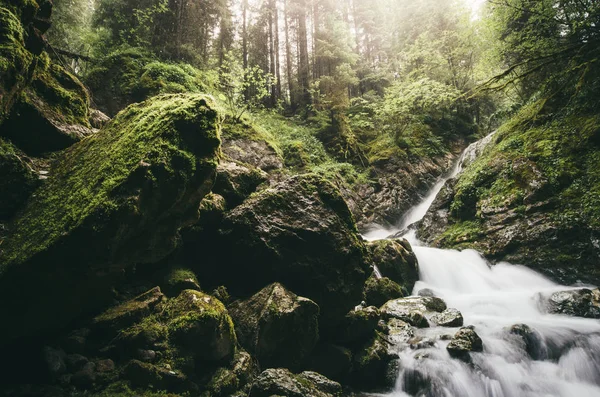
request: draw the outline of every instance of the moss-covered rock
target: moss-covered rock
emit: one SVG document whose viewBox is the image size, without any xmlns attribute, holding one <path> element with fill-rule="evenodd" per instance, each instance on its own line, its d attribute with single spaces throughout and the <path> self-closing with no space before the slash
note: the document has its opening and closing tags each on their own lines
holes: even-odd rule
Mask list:
<svg viewBox="0 0 600 397">
<path fill-rule="evenodd" d="M 184 290 L 179 296 L 170 302 L 168 306 L 169 318 L 167 325 L 170 337 L 186 352 L 191 354 L 198 360 L 213 362 L 226 362 L 233 357 L 237 341 L 232 320 L 223 304 L 214 297 L 195 290 Z"/>
<path fill-rule="evenodd" d="M 256 356 L 262 368 L 282 367 L 295 369 L 301 366 L 316 344 L 319 338 L 318 323 L 319 307 L 311 300 L 298 296 L 287 290 L 280 283 L 274 283 L 264 288 L 246 301 L 236 301 L 229 306 L 229 310 L 233 319 L 240 342 L 247 350 Z"/>
<path fill-rule="evenodd" d="M 27 83 L 35 66 L 31 67 L 34 57 L 25 47 L 25 31 L 19 15 L 14 11 L 22 9 L 11 7 L 13 9 L 5 8 L 4 2 L 0 9 L 0 125 L 3 123 L 13 105 L 16 95 L 23 89 Z"/>
<path fill-rule="evenodd" d="M 379 307 L 386 303 L 387 301 L 400 298 L 404 296 L 403 288 L 400 285 L 386 277 L 379 278 L 374 275 L 371 275 L 365 284 L 364 291 L 364 298 L 367 304 Z"/>
<path fill-rule="evenodd" d="M 377 333 L 364 345 L 355 352 L 351 377 L 351 383 L 362 390 L 390 390 L 394 385 L 398 369 L 397 365 L 398 355 L 392 351 L 390 342 L 387 341 L 384 335 Z"/>
<path fill-rule="evenodd" d="M 20 151 L 11 144 L 0 139 L 0 174 L 2 177 L 0 180 L 0 220 L 5 220 L 11 217 L 19 208 L 23 206 L 31 194 L 39 184 L 39 179 L 37 174 L 32 168 L 31 161 Z"/>
<path fill-rule="evenodd" d="M 405 294 L 410 293 L 419 277 L 419 271 L 416 257 L 407 239 L 397 238 L 395 239 L 387 239 L 370 242 L 367 245 L 371 253 L 373 264 L 377 266 L 383 276 L 393 281 L 402 287 Z M 374 303 L 372 303 L 377 306 L 381 306 Z"/>
<path fill-rule="evenodd" d="M 189 289 L 201 291 L 200 285 L 194 272 L 189 269 L 180 267 L 172 267 L 163 278 L 162 288 L 168 296 L 174 297 L 179 295 L 184 290 Z"/>
<path fill-rule="evenodd" d="M 344 345 L 352 345 L 358 343 L 362 343 L 373 336 L 378 323 L 381 317 L 379 310 L 373 306 L 367 307 L 358 307 L 348 313 L 345 318 L 340 328 L 339 334 L 336 339 L 339 342 Z"/>
<path fill-rule="evenodd" d="M 210 244 L 216 265 L 198 267 L 197 271 L 201 280 L 211 280 L 214 285 L 226 285 L 233 295 L 243 295 L 252 293 L 266 284 L 277 281 L 298 294 L 316 302 L 322 311 L 319 323 L 322 330 L 339 324 L 347 312 L 362 300 L 362 289 L 368 268 L 367 252 L 346 204 L 335 187 L 326 181 L 314 175 L 302 175 L 287 179 L 272 187 L 253 194 L 242 204 L 226 214 L 214 243 Z M 185 243 L 186 255 L 191 264 L 198 257 L 211 252 L 198 241 L 190 240 Z"/>
<path fill-rule="evenodd" d="M 317 373 L 306 371 L 296 375 L 285 369 L 280 368 L 276 369 L 271 368 L 265 371 L 259 375 L 252 385 L 249 395 L 249 397 L 269 397 L 276 396 L 299 397 L 311 396 L 314 397 L 341 397 L 342 388 L 340 384 L 332 381 Z"/>
<path fill-rule="evenodd" d="M 178 229 L 197 220 L 199 203 L 210 190 L 214 181 L 219 145 L 219 129 L 216 122 L 217 116 L 209 100 L 200 95 L 168 95 L 154 98 L 142 104 L 129 107 L 100 132 L 68 149 L 53 166 L 52 175 L 9 226 L 12 233 L 4 240 L 0 254 L 0 296 L 17 303 L 0 308 L 0 318 L 14 326 L 1 328 L 1 343 L 3 347 L 15 338 L 61 327 L 80 313 L 98 307 L 109 298 L 112 285 L 124 270 L 140 263 L 153 263 L 170 253 L 175 246 Z M 37 293 L 29 293 L 33 288 Z"/>
<path fill-rule="evenodd" d="M 220 163 L 217 169 L 217 176 L 213 190 L 213 192 L 222 196 L 225 200 L 229 209 L 234 208 L 245 200 L 252 193 L 256 191 L 257 187 L 268 179 L 268 175 L 263 171 L 250 165 L 246 165 L 241 163 L 230 161 L 225 161 Z"/>
<path fill-rule="evenodd" d="M 33 78 L 26 88 L 18 95 L 7 119 L 2 127 L 2 135 L 7 137 L 28 154 L 35 155 L 64 149 L 79 141 L 92 133 L 88 118 L 89 99 L 87 91 L 77 78 L 58 65 L 51 63 L 44 65 L 38 62 Z"/>
</svg>

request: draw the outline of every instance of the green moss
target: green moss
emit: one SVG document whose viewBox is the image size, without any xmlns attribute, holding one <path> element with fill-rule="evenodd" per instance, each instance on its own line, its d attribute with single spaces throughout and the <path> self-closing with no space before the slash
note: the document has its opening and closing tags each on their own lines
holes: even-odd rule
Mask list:
<svg viewBox="0 0 600 397">
<path fill-rule="evenodd" d="M 85 222 L 91 222 L 90 228 L 100 228 L 105 219 L 116 216 L 115 212 L 127 207 L 135 213 L 139 204 L 120 192 L 126 191 L 128 181 L 137 174 L 151 171 L 147 177 L 150 183 L 161 178 L 164 187 L 171 186 L 176 190 L 170 192 L 165 204 L 171 203 L 174 198 L 188 193 L 181 190 L 192 175 L 201 175 L 203 169 L 214 169 L 216 165 L 215 153 L 219 143 L 219 132 L 215 125 L 216 113 L 211 109 L 210 101 L 202 95 L 159 96 L 140 105 L 131 106 L 112 121 L 105 129 L 66 151 L 53 169 L 53 178 L 30 203 L 23 216 L 17 219 L 13 227 L 15 231 L 11 239 L 5 241 L 1 255 L 3 265 L 0 271 L 4 271 L 6 267 L 23 262 L 52 245 L 60 238 Z M 149 169 L 145 164 L 155 165 Z"/>
<path fill-rule="evenodd" d="M 24 205 L 28 198 L 38 185 L 39 183 L 38 175 L 32 169 L 31 165 L 26 156 L 10 143 L 0 139 L 0 175 L 2 175 L 2 179 L 0 179 L 0 220 L 7 219 L 13 215 L 18 209 Z"/>
<path fill-rule="evenodd" d="M 378 278 L 373 275 L 365 282 L 364 293 L 364 298 L 368 305 L 379 307 L 386 303 L 387 301 L 403 297 L 404 293 L 400 285 L 386 277 Z"/>
</svg>

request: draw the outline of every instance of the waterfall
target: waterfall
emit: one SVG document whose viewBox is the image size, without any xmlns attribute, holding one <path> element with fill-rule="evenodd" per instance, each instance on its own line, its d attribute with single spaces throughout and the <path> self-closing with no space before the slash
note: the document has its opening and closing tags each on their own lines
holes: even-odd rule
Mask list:
<svg viewBox="0 0 600 397">
<path fill-rule="evenodd" d="M 544 296 L 574 288 L 562 286 L 523 266 L 500 263 L 492 266 L 475 250 L 458 251 L 437 249 L 424 246 L 416 239 L 412 231 L 403 236 L 410 240 L 419 263 L 420 279 L 414 287 L 414 294 L 426 288 L 445 301 L 449 307 L 458 309 L 463 315 L 465 325 L 473 325 L 483 341 L 483 352 L 471 353 L 472 363 L 467 363 L 450 357 L 446 349 L 448 338 L 439 336 L 453 335 L 459 328 L 437 327 L 415 329 L 415 336 L 435 340 L 434 346 L 413 350 L 405 343 L 394 347 L 400 357 L 400 370 L 394 391 L 384 395 L 391 397 L 411 396 L 428 397 L 600 397 L 600 321 L 546 313 L 542 301 Z M 447 179 L 459 174 L 464 159 L 473 160 L 473 152 L 467 149 L 449 174 L 436 183 L 427 196 L 405 216 L 397 229 L 402 230 L 422 218 Z M 534 354 L 526 351 L 523 340 L 510 332 L 510 326 L 525 324 L 535 333 Z M 392 233 L 379 227 L 366 237 L 373 239 Z M 477 150 L 481 151 L 481 141 Z"/>
</svg>

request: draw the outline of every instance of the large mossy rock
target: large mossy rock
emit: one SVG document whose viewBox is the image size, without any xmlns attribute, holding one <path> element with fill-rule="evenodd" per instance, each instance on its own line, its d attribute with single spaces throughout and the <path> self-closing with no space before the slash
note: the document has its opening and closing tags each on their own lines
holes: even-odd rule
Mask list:
<svg viewBox="0 0 600 397">
<path fill-rule="evenodd" d="M 127 269 L 137 264 L 154 263 L 175 249 L 178 228 L 197 220 L 199 203 L 210 190 L 214 180 L 220 141 L 216 112 L 207 98 L 200 95 L 168 95 L 157 97 L 125 110 L 100 132 L 68 149 L 52 168 L 51 176 L 9 226 L 10 233 L 3 243 L 0 254 L 0 297 L 14 304 L 1 306 L 0 317 L 6 325 L 0 332 L 2 347 L 19 337 L 24 337 L 62 327 L 76 316 L 101 305 L 108 297 L 116 279 Z"/>
<path fill-rule="evenodd" d="M 278 281 L 294 292 L 319 304 L 321 316 L 319 320 L 321 330 L 338 324 L 351 309 L 362 300 L 362 288 L 369 268 L 367 251 L 357 231 L 353 218 L 339 192 L 332 184 L 315 175 L 300 175 L 285 180 L 272 187 L 253 194 L 242 204 L 224 216 L 217 240 L 212 248 L 216 255 L 214 266 L 204 266 L 198 269 L 200 279 L 211 279 L 215 285 L 225 284 L 234 295 L 249 294 L 272 282 Z M 192 261 L 209 251 L 193 240 L 186 243 L 188 256 Z"/>
<path fill-rule="evenodd" d="M 286 369 L 280 368 L 276 369 L 272 368 L 261 373 L 252 385 L 249 395 L 249 397 L 269 397 L 276 396 L 299 397 L 311 396 L 312 397 L 340 397 L 342 393 L 342 389 L 340 384 L 332 381 L 316 372 L 306 371 L 296 375 Z"/>
<path fill-rule="evenodd" d="M 398 371 L 398 354 L 394 352 L 391 343 L 381 334 L 377 332 L 367 343 L 356 351 L 353 362 L 353 369 L 351 375 L 351 383 L 362 390 L 390 390 L 394 385 Z"/>
<path fill-rule="evenodd" d="M 22 92 L 16 97 L 10 113 L 2 128 L 2 134 L 30 155 L 40 155 L 44 153 L 64 149 L 92 134 L 91 126 L 88 119 L 89 99 L 87 91 L 78 79 L 65 70 L 62 66 L 51 63 L 46 57 L 45 62 L 38 62 L 32 80 Z"/>
<path fill-rule="evenodd" d="M 373 264 L 377 266 L 383 276 L 388 278 L 402 287 L 405 294 L 410 293 L 419 277 L 419 272 L 417 260 L 412 248 L 407 240 L 401 238 L 380 240 L 367 243 L 372 257 Z"/>
<path fill-rule="evenodd" d="M 21 152 L 11 144 L 0 139 L 0 174 L 2 177 L 0 180 L 0 221 L 10 218 L 26 201 L 33 191 L 38 185 L 39 180 L 37 175 L 33 170 L 28 158 Z"/>
<path fill-rule="evenodd" d="M 319 307 L 311 300 L 298 296 L 287 290 L 280 283 L 274 283 L 264 288 L 246 301 L 236 301 L 229 306 L 229 310 L 234 321 L 240 342 L 244 348 L 256 356 L 262 368 L 286 367 L 291 369 L 300 367 L 315 346 L 319 338 L 318 329 L 318 323 Z"/>
</svg>

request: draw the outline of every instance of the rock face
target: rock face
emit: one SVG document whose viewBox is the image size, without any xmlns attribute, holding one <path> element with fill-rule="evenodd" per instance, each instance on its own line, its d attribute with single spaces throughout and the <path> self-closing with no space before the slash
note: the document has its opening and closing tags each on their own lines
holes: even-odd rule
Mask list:
<svg viewBox="0 0 600 397">
<path fill-rule="evenodd" d="M 213 192 L 220 195 L 225 199 L 228 208 L 234 208 L 240 204 L 252 193 L 256 191 L 257 187 L 268 179 L 267 174 L 263 171 L 252 166 L 230 161 L 222 161 L 217 168 L 217 176 Z"/>
<path fill-rule="evenodd" d="M 600 319 L 600 289 L 591 290 L 586 288 L 582 289 L 556 292 L 551 295 L 548 300 L 548 312 L 556 314 L 562 314 L 581 317 Z"/>
<path fill-rule="evenodd" d="M 306 371 L 296 375 L 293 374 L 287 370 L 279 368 L 280 369 L 268 369 L 259 375 L 252 386 L 248 397 L 269 397 L 276 396 L 299 397 L 311 396 L 314 397 L 341 397 L 342 389 L 339 383 L 334 382 L 321 375 L 314 372 Z"/>
<path fill-rule="evenodd" d="M 454 335 L 447 347 L 448 353 L 453 357 L 469 362 L 470 360 L 469 352 L 479 352 L 483 351 L 483 343 L 481 339 L 472 327 L 463 327 Z"/>
<path fill-rule="evenodd" d="M 122 271 L 135 264 L 156 262 L 173 250 L 178 228 L 197 220 L 199 202 L 209 192 L 214 180 L 219 144 L 219 134 L 215 112 L 206 98 L 199 95 L 170 95 L 157 97 L 142 104 L 129 107 L 100 132 L 68 149 L 52 168 L 51 176 L 9 226 L 9 236 L 4 240 L 0 254 L 0 296 L 18 303 L 3 306 L 0 315 L 12 327 L 3 327 L 0 333 L 2 346 L 6 346 L 15 338 L 55 329 L 62 326 L 81 313 L 99 306 L 110 296 L 111 286 Z"/>
<path fill-rule="evenodd" d="M 297 296 L 284 288 L 281 284 L 275 283 L 264 288 L 248 300 L 234 302 L 228 307 L 234 321 L 240 342 L 249 352 L 255 354 L 262 368 L 284 367 L 292 369 L 300 367 L 315 346 L 318 340 L 318 323 L 319 307 L 311 300 Z"/>
<path fill-rule="evenodd" d="M 222 222 L 218 237 L 214 245 L 216 256 L 215 263 L 228 265 L 204 266 L 198 269 L 200 279 L 211 280 L 214 285 L 226 285 L 234 294 L 248 294 L 271 282 L 278 281 L 294 292 L 310 299 L 319 305 L 321 316 L 319 320 L 321 330 L 337 325 L 343 318 L 362 298 L 362 289 L 368 268 L 366 249 L 357 231 L 353 218 L 339 192 L 333 185 L 316 176 L 302 175 L 290 178 L 253 195 L 242 204 L 226 214 Z M 206 254 L 206 250 L 196 251 L 197 247 L 191 241 L 186 243 L 187 256 L 192 262 L 199 254 Z"/>
</svg>

